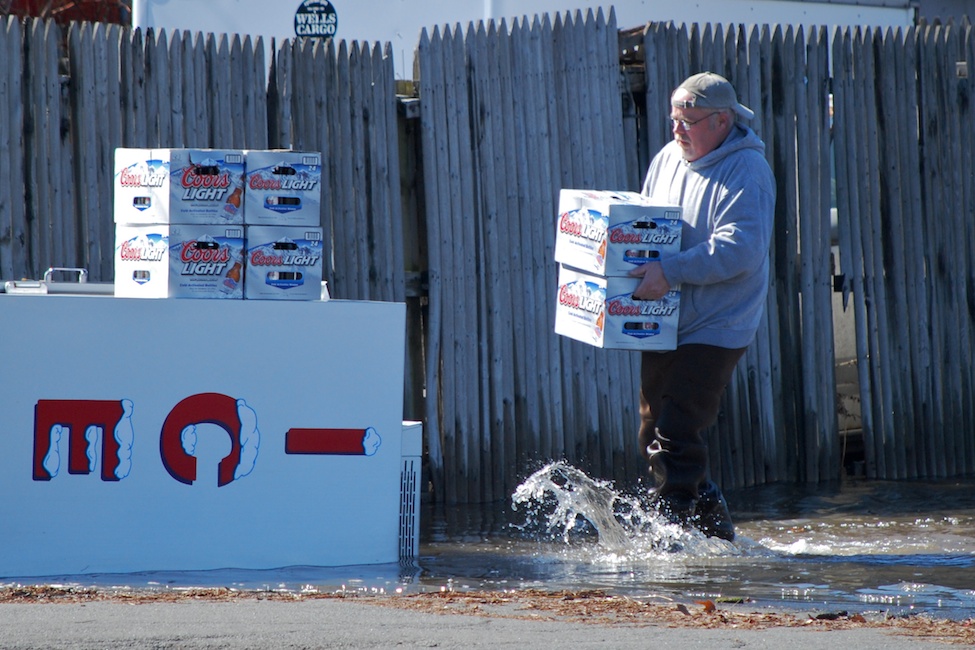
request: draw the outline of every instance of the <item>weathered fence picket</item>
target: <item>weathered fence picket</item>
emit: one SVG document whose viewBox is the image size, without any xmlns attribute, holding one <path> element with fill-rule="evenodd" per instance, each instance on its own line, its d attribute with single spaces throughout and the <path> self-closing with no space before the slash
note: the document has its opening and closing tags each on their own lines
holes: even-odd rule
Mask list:
<svg viewBox="0 0 975 650">
<path fill-rule="evenodd" d="M 19 190 L 26 182 L 23 168 L 24 152 L 24 99 L 20 93 L 22 74 L 23 30 L 20 22 L 9 18 L 0 24 L 0 52 L 4 65 L 0 65 L 0 110 L 3 114 L 0 118 L 0 208 L 0 267 L 6 276 L 15 278 L 27 268 L 29 262 L 26 253 L 29 248 L 24 246 L 29 237 L 24 202 L 24 192 Z"/>
<path fill-rule="evenodd" d="M 77 227 L 61 227 L 60 219 L 73 214 L 69 204 L 63 204 L 62 200 L 71 185 L 63 183 L 61 176 L 62 168 L 57 162 L 63 154 L 61 120 L 62 111 L 58 48 L 58 38 L 51 33 L 61 31 L 54 23 L 36 22 L 29 26 L 27 50 L 32 53 L 29 61 L 30 73 L 24 80 L 29 86 L 27 93 L 30 98 L 29 110 L 34 128 L 34 140 L 27 143 L 25 161 L 27 169 L 27 195 L 34 203 L 36 210 L 28 243 L 30 247 L 28 255 L 29 259 L 73 259 L 75 254 L 68 254 L 66 237 L 77 234 Z"/>
<path fill-rule="evenodd" d="M 432 471 L 430 478 L 434 491 L 446 500 L 456 500 L 456 483 L 452 481 L 448 489 L 443 470 L 445 459 L 453 459 L 454 448 L 452 430 L 441 426 L 441 422 L 449 422 L 448 404 L 442 400 L 446 358 L 450 351 L 442 342 L 446 317 L 442 290 L 428 290 L 428 314 L 425 333 L 426 345 L 425 375 L 426 381 L 426 413 L 436 413 L 437 417 L 429 418 L 425 424 L 425 435 L 428 463 L 441 471 Z M 421 124 L 420 143 L 424 152 L 436 152 L 440 155 L 444 154 L 442 141 L 436 137 L 437 129 L 433 127 L 444 114 L 444 88 L 442 66 L 443 56 L 438 56 L 440 43 L 439 30 L 435 29 L 431 37 L 424 28 L 420 36 L 418 55 L 426 52 L 430 55 L 423 79 L 424 99 L 421 105 Z M 445 229 L 436 219 L 427 222 L 427 279 L 430 287 L 442 287 L 442 254 Z M 439 200 L 445 196 L 437 174 L 436 157 L 426 155 L 423 159 L 422 175 L 427 196 L 436 196 Z"/>
<path fill-rule="evenodd" d="M 555 288 L 554 239 L 559 188 L 638 189 L 649 157 L 668 140 L 669 93 L 687 75 L 708 68 L 729 77 L 756 115 L 750 124 L 765 139 L 778 190 L 767 312 L 755 341 L 737 368 L 711 435 L 711 471 L 724 488 L 787 480 L 823 481 L 841 477 L 851 434 L 838 431 L 833 317 L 854 319 L 865 475 L 880 478 L 935 478 L 975 472 L 975 300 L 975 133 L 974 41 L 970 24 L 890 29 L 648 24 L 638 44 L 644 72 L 639 95 L 629 87 L 633 62 L 623 71 L 615 15 L 589 11 L 423 30 L 415 68 L 419 119 L 408 117 L 396 92 L 390 45 L 303 40 L 275 43 L 266 62 L 264 42 L 246 36 L 134 31 L 106 25 L 4 20 L 0 23 L 0 268 L 3 278 L 39 277 L 48 266 L 86 266 L 95 282 L 113 279 L 112 160 L 115 147 L 290 148 L 324 152 L 322 215 L 330 291 L 339 298 L 408 301 L 423 329 L 410 339 L 407 377 L 421 377 L 422 412 L 404 415 L 423 419 L 430 479 L 439 500 L 456 502 L 504 499 L 527 472 L 549 459 L 563 458 L 601 477 L 630 482 L 645 473 L 636 442 L 639 354 L 597 349 L 554 335 Z M 407 297 L 405 271 L 422 274 L 425 294 Z M 404 195 L 416 209 L 416 233 L 404 233 Z M 842 292 L 842 313 L 833 315 L 834 285 Z"/>
<path fill-rule="evenodd" d="M 970 27 L 960 36 L 961 44 L 956 70 L 959 75 L 963 66 L 967 81 L 963 83 L 959 79 L 959 94 L 958 98 L 960 133 L 958 140 L 961 148 L 960 169 L 975 170 L 975 148 L 966 144 L 975 141 L 975 107 L 975 87 L 970 80 L 975 73 L 975 35 Z M 961 194 L 964 198 L 960 217 L 964 224 L 962 239 L 966 244 L 964 255 L 969 282 L 969 290 L 973 290 L 975 283 L 971 266 L 975 257 L 975 220 L 965 217 L 975 210 L 975 186 L 969 174 L 967 179 L 963 178 Z M 961 388 L 966 409 L 966 431 L 975 430 L 975 395 L 971 395 L 975 388 L 975 366 L 964 359 L 957 359 L 965 371 L 966 383 Z M 965 459 L 964 473 L 975 472 L 975 436 L 959 435 Z M 975 331 L 966 323 L 969 336 L 969 350 L 975 355 Z"/>
<path fill-rule="evenodd" d="M 893 35 L 883 40 L 883 51 L 877 59 L 876 73 L 881 99 L 877 107 L 880 117 L 878 121 L 878 141 L 881 145 L 879 163 L 888 179 L 886 194 L 897 199 L 891 200 L 882 196 L 881 203 L 887 228 L 890 253 L 886 260 L 888 284 L 896 290 L 901 299 L 892 300 L 889 307 L 893 322 L 902 326 L 890 328 L 891 345 L 902 352 L 892 357 L 889 364 L 896 369 L 890 375 L 893 399 L 903 405 L 902 418 L 913 420 L 913 401 L 909 395 L 911 387 L 904 384 L 903 378 L 910 376 L 911 346 L 910 340 L 915 331 L 907 311 L 907 280 L 905 264 L 909 258 L 905 256 L 902 227 L 904 222 L 904 191 L 898 171 L 899 164 L 906 152 L 901 133 L 888 131 L 888 125 L 900 125 L 904 123 L 902 116 L 895 116 L 903 102 L 899 101 L 896 56 L 904 48 L 896 47 Z M 895 476 L 907 476 L 907 445 L 896 445 L 892 455 Z"/>
</svg>

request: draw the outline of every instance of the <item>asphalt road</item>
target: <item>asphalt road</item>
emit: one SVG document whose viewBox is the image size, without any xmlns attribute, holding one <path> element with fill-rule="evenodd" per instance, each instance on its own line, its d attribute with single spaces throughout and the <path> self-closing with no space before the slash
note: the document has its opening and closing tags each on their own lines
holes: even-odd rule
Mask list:
<svg viewBox="0 0 975 650">
<path fill-rule="evenodd" d="M 77 649 L 152 648 L 156 649 L 341 648 L 371 649 L 394 648 L 533 648 L 586 648 L 677 650 L 734 648 L 780 650 L 847 648 L 897 650 L 959 647 L 906 635 L 888 628 L 835 629 L 783 627 L 756 629 L 682 627 L 622 624 L 610 625 L 531 619 L 531 612 L 511 609 L 510 616 L 432 613 L 344 599 L 297 600 L 293 602 L 249 599 L 230 602 L 193 601 L 151 602 L 0 603 L 0 647 L 7 649 Z"/>
</svg>

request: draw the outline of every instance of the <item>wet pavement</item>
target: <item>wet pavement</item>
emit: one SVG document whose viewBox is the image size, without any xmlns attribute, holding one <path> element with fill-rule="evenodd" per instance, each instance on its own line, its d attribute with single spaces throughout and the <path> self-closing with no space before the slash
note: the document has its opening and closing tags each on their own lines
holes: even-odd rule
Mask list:
<svg viewBox="0 0 975 650">
<path fill-rule="evenodd" d="M 926 613 L 955 619 L 969 618 L 975 610 L 975 479 L 930 482 L 861 481 L 831 486 L 765 486 L 726 494 L 739 533 L 733 545 L 717 540 L 690 539 L 678 553 L 661 547 L 660 540 L 625 527 L 623 543 L 609 549 L 602 547 L 598 528 L 578 515 L 568 533 L 564 525 L 549 528 L 546 516 L 557 507 L 556 500 L 535 510 L 501 504 L 491 507 L 442 508 L 429 514 L 417 582 L 431 587 L 446 583 L 464 588 L 520 589 L 599 588 L 652 602 L 701 598 L 743 599 L 768 606 L 905 613 Z"/>
<path fill-rule="evenodd" d="M 270 570 L 224 570 L 0 579 L 0 585 L 47 584 L 142 590 L 178 590 L 194 587 L 223 587 L 242 590 L 390 595 L 477 590 L 599 590 L 648 603 L 692 602 L 704 599 L 802 611 L 851 611 L 894 616 L 924 614 L 955 620 L 969 619 L 975 611 L 975 479 L 931 482 L 855 482 L 832 486 L 765 486 L 726 494 L 739 534 L 734 543 L 669 532 L 633 516 L 633 507 L 587 514 L 597 525 L 579 513 L 588 504 L 575 504 L 553 518 L 567 496 L 548 496 L 513 506 L 510 502 L 458 507 L 423 507 L 420 557 L 400 564 L 353 567 L 292 567 Z M 624 492 L 609 491 L 626 501 Z"/>
</svg>

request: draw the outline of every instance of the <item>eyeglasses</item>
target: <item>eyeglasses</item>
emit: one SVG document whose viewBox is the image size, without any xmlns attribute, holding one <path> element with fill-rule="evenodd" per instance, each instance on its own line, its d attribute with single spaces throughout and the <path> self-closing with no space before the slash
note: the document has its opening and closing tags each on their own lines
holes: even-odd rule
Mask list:
<svg viewBox="0 0 975 650">
<path fill-rule="evenodd" d="M 697 124 L 722 111 L 714 111 L 697 120 L 693 121 L 685 120 L 687 119 L 668 118 L 672 128 L 676 128 L 679 124 L 683 130 L 688 131 Z"/>
</svg>

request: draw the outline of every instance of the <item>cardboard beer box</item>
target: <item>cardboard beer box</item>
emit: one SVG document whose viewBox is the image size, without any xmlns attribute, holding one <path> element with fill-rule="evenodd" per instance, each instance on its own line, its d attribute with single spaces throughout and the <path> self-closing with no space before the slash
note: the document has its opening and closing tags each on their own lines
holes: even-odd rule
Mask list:
<svg viewBox="0 0 975 650">
<path fill-rule="evenodd" d="M 117 224 L 116 229 L 114 261 L 114 294 L 118 297 L 141 298 L 164 298 L 169 296 L 169 225 L 129 226 Z"/>
<path fill-rule="evenodd" d="M 114 222 L 121 224 L 188 224 L 211 225 L 244 224 L 244 152 L 240 150 L 190 149 L 141 149 L 119 148 L 115 152 L 114 191 Z"/>
<path fill-rule="evenodd" d="M 321 300 L 323 292 L 322 284 L 323 274 L 323 229 L 318 227 L 276 226 L 247 226 L 246 232 L 247 246 L 246 264 L 245 299 L 296 300 Z"/>
<path fill-rule="evenodd" d="M 245 276 L 245 239 L 244 226 L 186 225 L 173 225 L 170 232 L 170 296 L 177 298 L 243 299 Z"/>
<path fill-rule="evenodd" d="M 604 277 L 584 273 L 562 265 L 559 274 L 555 333 L 601 348 L 635 350 L 672 350 L 676 348 L 680 301 L 680 288 L 672 290 L 660 300 L 644 301 L 632 299 L 632 293 L 639 284 L 639 278 L 619 277 Z"/>
<path fill-rule="evenodd" d="M 250 225 L 313 226 L 321 225 L 321 200 L 322 156 L 317 152 L 300 152 L 285 150 L 247 150 L 246 154 L 245 199 L 245 223 Z"/>
<path fill-rule="evenodd" d="M 590 273 L 603 276 L 624 276 L 631 270 L 647 262 L 679 251 L 682 225 L 680 206 L 654 204 L 646 197 L 634 192 L 623 192 L 563 189 L 560 194 L 554 261 Z"/>
</svg>

